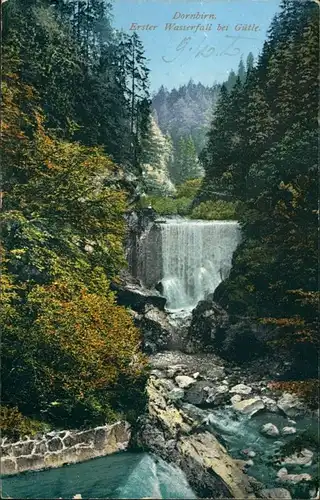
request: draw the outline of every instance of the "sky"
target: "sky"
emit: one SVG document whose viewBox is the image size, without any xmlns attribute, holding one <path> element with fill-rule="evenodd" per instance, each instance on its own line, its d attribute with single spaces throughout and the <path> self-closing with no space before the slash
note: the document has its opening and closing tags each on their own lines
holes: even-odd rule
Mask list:
<svg viewBox="0 0 320 500">
<path fill-rule="evenodd" d="M 226 80 L 231 69 L 237 70 L 241 55 L 245 61 L 250 50 L 256 58 L 261 50 L 274 14 L 279 10 L 279 0 L 201 0 L 197 1 L 189 0 L 115 0 L 113 10 L 113 26 L 132 34 L 135 29 L 143 43 L 150 70 L 150 91 L 155 91 L 162 85 L 169 89 L 187 83 L 190 79 L 208 85 Z M 198 13 L 212 16 L 203 19 L 185 18 L 186 15 Z M 186 30 L 170 30 L 168 25 L 174 23 L 178 26 L 191 26 Z M 147 25 L 156 26 L 156 29 L 146 29 Z"/>
</svg>

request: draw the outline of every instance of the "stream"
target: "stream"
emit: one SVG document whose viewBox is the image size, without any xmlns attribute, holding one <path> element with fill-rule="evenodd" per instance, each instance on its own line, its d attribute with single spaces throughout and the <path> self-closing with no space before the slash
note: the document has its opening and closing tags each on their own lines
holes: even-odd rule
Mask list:
<svg viewBox="0 0 320 500">
<path fill-rule="evenodd" d="M 281 436 L 274 438 L 263 435 L 260 431 L 261 427 L 267 423 L 273 423 L 279 430 L 291 425 L 293 421 L 279 414 L 267 412 L 259 413 L 250 418 L 236 414 L 231 410 L 223 408 L 210 413 L 213 423 L 208 427 L 225 446 L 232 458 L 246 460 L 249 458 L 243 451 L 254 452 L 255 456 L 252 459 L 252 465 L 248 467 L 248 473 L 269 488 L 274 488 L 279 487 L 279 482 L 276 475 L 280 467 L 275 464 L 274 460 L 280 448 L 284 445 L 292 441 L 296 436 Z M 308 417 L 297 419 L 296 417 L 294 426 L 297 431 L 297 435 L 307 431 L 316 435 L 318 431 L 318 422 Z M 311 466 L 289 466 L 290 473 L 296 474 L 307 473 L 315 476 L 319 466 L 316 460 Z M 309 489 L 305 483 L 300 488 L 298 485 L 293 488 L 287 483 L 280 486 L 290 489 L 294 498 L 309 498 Z"/>
<path fill-rule="evenodd" d="M 2 479 L 2 498 L 23 498 L 30 499 L 71 498 L 76 494 L 81 494 L 83 498 L 111 498 L 115 499 L 128 498 L 163 498 L 192 499 L 196 497 L 189 485 L 182 471 L 176 467 L 166 463 L 161 459 L 145 453 L 137 453 L 123 452 L 117 454 L 59 468 L 36 472 L 28 472 Z"/>
</svg>

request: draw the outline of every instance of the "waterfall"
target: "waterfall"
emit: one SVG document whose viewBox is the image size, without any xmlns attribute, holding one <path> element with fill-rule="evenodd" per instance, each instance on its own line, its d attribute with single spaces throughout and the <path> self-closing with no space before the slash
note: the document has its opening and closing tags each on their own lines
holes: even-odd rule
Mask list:
<svg viewBox="0 0 320 500">
<path fill-rule="evenodd" d="M 138 243 L 136 250 L 138 257 L 138 264 L 135 270 L 130 270 L 146 287 L 152 289 L 161 281 L 163 295 L 167 298 L 167 309 L 173 311 L 190 310 L 209 293 L 213 292 L 222 280 L 228 276 L 231 268 L 232 256 L 241 238 L 239 226 L 236 221 L 206 221 L 182 219 L 168 219 L 153 223 L 151 228 L 143 234 Z"/>
<path fill-rule="evenodd" d="M 192 308 L 209 293 L 213 292 L 222 280 L 227 277 L 231 268 L 232 256 L 240 240 L 240 231 L 237 221 L 194 221 L 181 219 L 183 220 L 168 220 L 161 225 L 162 282 L 164 295 L 167 299 L 167 308 L 172 310 Z"/>
</svg>

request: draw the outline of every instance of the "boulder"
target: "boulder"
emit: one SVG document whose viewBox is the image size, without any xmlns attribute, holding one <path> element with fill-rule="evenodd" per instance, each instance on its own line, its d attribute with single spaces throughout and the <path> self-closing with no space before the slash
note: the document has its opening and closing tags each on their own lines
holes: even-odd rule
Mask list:
<svg viewBox="0 0 320 500">
<path fill-rule="evenodd" d="M 236 394 L 230 398 L 230 400 L 233 406 L 236 403 L 240 402 L 242 399 L 241 395 L 237 394 Z"/>
<path fill-rule="evenodd" d="M 162 377 L 156 376 L 155 383 L 159 386 L 163 387 L 166 392 L 169 392 L 174 390 L 177 389 L 175 385 L 172 380 Z"/>
<path fill-rule="evenodd" d="M 310 450 L 306 449 L 302 449 L 302 450 L 282 459 L 281 464 L 286 466 L 290 465 L 295 466 L 310 466 L 312 463 L 313 456 L 313 452 Z"/>
<path fill-rule="evenodd" d="M 187 403 L 183 403 L 179 406 L 184 415 L 188 416 L 193 423 L 194 428 L 195 427 L 203 425 L 201 424 L 209 425 L 210 413 L 206 410 L 200 408 L 194 405 Z"/>
<path fill-rule="evenodd" d="M 270 489 L 266 489 L 260 490 L 259 494 L 260 498 L 266 499 L 281 500 L 288 500 L 292 499 L 292 497 L 289 491 L 283 488 L 272 488 Z"/>
<path fill-rule="evenodd" d="M 185 398 L 186 401 L 194 405 L 201 405 L 205 404 L 208 394 L 207 390 L 208 388 L 209 382 L 204 380 L 205 381 L 200 381 L 195 383 L 186 391 Z"/>
<path fill-rule="evenodd" d="M 214 383 L 204 380 L 195 383 L 188 389 L 185 396 L 185 400 L 190 403 L 196 405 L 202 405 L 221 404 L 227 400 L 228 388 L 224 385 L 220 385 L 216 386 Z"/>
<path fill-rule="evenodd" d="M 177 442 L 177 449 L 180 457 L 180 466 L 184 471 L 191 486 L 193 486 L 200 497 L 209 495 L 215 498 L 223 497 L 230 498 L 256 498 L 246 476 L 231 457 L 226 453 L 225 448 L 220 445 L 214 436 L 208 432 L 204 432 L 196 435 L 187 436 Z"/>
<path fill-rule="evenodd" d="M 277 474 L 278 480 L 285 482 L 290 482 L 294 484 L 300 483 L 302 481 L 311 481 L 312 479 L 311 475 L 306 473 L 300 474 L 289 474 L 287 469 L 285 468 L 281 468 L 278 472 Z"/>
<path fill-rule="evenodd" d="M 215 348 L 227 359 L 240 363 L 247 362 L 266 354 L 269 350 L 268 344 L 267 342 L 270 337 L 270 333 L 266 325 L 262 325 L 249 319 L 243 319 L 233 322 L 234 318 L 230 317 L 225 319 L 220 328 L 218 328 L 215 334 Z"/>
<path fill-rule="evenodd" d="M 266 396 L 262 396 L 262 400 L 265 405 L 266 409 L 270 412 L 275 413 L 279 411 L 277 404 L 275 400 Z"/>
<path fill-rule="evenodd" d="M 193 310 L 191 323 L 188 331 L 185 348 L 186 352 L 193 353 L 207 351 L 209 352 L 213 350 L 219 337 L 221 336 L 229 321 L 228 315 L 225 310 L 213 301 L 213 295 L 211 294 L 204 300 L 199 302 L 195 309 Z"/>
<path fill-rule="evenodd" d="M 305 407 L 302 401 L 296 396 L 292 394 L 288 393 L 283 393 L 277 404 L 278 408 L 283 411 L 286 415 L 290 417 L 294 417 L 303 414 L 305 411 Z"/>
<path fill-rule="evenodd" d="M 220 385 L 216 387 L 215 386 L 215 390 L 216 394 L 224 394 L 229 393 L 229 390 L 227 386 L 225 385 Z"/>
<path fill-rule="evenodd" d="M 244 384 L 237 384 L 230 389 L 230 393 L 233 393 L 243 395 L 247 395 L 251 393 L 252 392 L 252 388 Z"/>
<path fill-rule="evenodd" d="M 161 351 L 166 350 L 172 339 L 173 333 L 173 328 L 169 322 L 167 313 L 152 305 L 145 305 L 145 313 L 139 314 L 135 313 L 133 317 L 135 325 L 141 330 L 142 334 L 144 351 L 150 354 Z"/>
<path fill-rule="evenodd" d="M 250 417 L 259 411 L 264 409 L 265 407 L 264 403 L 263 402 L 259 396 L 252 398 L 233 403 L 232 405 L 234 409 L 235 410 L 243 414 L 250 416 Z"/>
<path fill-rule="evenodd" d="M 225 403 L 228 401 L 229 391 L 228 387 L 224 385 L 219 385 L 221 386 L 213 387 L 208 387 L 207 390 L 208 395 L 205 401 L 208 404 L 220 405 Z"/>
<path fill-rule="evenodd" d="M 253 458 L 257 455 L 256 454 L 253 450 L 248 449 L 244 449 L 243 451 L 242 449 L 242 454 L 243 454 L 251 458 Z"/>
<path fill-rule="evenodd" d="M 190 387 L 191 385 L 196 383 L 195 379 L 185 375 L 179 375 L 175 377 L 175 380 L 178 386 L 183 389 Z"/>
<path fill-rule="evenodd" d="M 168 393 L 168 397 L 173 401 L 177 401 L 183 399 L 185 394 L 184 390 L 180 388 L 174 388 Z"/>
<path fill-rule="evenodd" d="M 280 435 L 279 430 L 274 424 L 270 423 L 266 423 L 261 427 L 260 432 L 264 435 L 271 437 L 276 437 Z"/>
<path fill-rule="evenodd" d="M 285 427 L 281 430 L 281 434 L 284 436 L 289 435 L 296 434 L 297 431 L 295 427 Z"/>
</svg>

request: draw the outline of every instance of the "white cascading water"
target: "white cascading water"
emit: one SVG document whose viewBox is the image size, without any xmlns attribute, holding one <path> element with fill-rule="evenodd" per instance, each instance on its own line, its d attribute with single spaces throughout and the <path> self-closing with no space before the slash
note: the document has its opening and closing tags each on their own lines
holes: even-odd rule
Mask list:
<svg viewBox="0 0 320 500">
<path fill-rule="evenodd" d="M 163 275 L 162 282 L 164 295 L 167 299 L 167 309 L 172 310 L 191 309 L 209 293 L 213 292 L 217 287 L 228 275 L 231 268 L 232 256 L 241 238 L 239 226 L 236 221 L 198 221 L 170 219 L 161 225 L 161 234 Z"/>
</svg>

